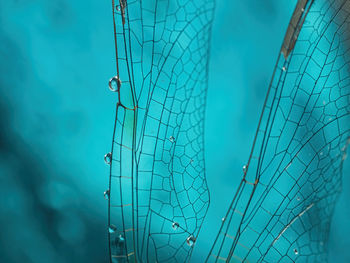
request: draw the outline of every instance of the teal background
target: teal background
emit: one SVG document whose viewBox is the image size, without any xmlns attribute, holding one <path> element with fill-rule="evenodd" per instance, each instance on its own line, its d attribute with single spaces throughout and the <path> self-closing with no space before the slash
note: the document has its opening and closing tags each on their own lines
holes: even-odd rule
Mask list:
<svg viewBox="0 0 350 263">
<path fill-rule="evenodd" d="M 0 0 L 0 111 L 0 190 L 2 195 L 0 203 L 0 262 L 107 262 L 107 202 L 102 198 L 108 182 L 108 168 L 103 161 L 103 155 L 110 150 L 112 135 L 116 97 L 108 91 L 107 82 L 114 73 L 115 64 L 111 5 L 111 1 L 70 1 L 66 0 L 50 1 Z M 260 112 L 280 46 L 296 1 L 261 0 L 223 1 L 218 0 L 213 28 L 208 93 L 205 144 L 208 186 L 211 192 L 211 205 L 193 256 L 193 262 L 201 262 L 207 253 L 242 174 L 242 167 L 247 161 Z M 337 205 L 331 230 L 329 262 L 350 262 L 350 228 L 349 224 L 350 212 L 350 163 L 347 159 L 344 171 L 344 189 Z"/>
</svg>

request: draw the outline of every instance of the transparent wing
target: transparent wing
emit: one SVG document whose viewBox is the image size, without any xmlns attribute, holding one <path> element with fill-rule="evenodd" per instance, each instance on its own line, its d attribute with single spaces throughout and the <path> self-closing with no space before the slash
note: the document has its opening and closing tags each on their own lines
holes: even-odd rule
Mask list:
<svg viewBox="0 0 350 263">
<path fill-rule="evenodd" d="M 350 133 L 350 40 L 349 36 L 350 10 L 350 1 L 332 0 L 322 0 L 312 1 L 300 0 L 292 17 L 281 51 L 269 89 L 249 160 L 243 171 L 241 183 L 223 220 L 222 224 L 206 262 L 326 262 L 327 241 L 331 219 L 337 197 L 341 189 L 342 164 L 345 159 Z"/>
<path fill-rule="evenodd" d="M 112 152 L 106 157 L 111 166 L 109 190 L 107 192 L 109 199 L 109 233 L 111 262 L 188 262 L 209 204 L 209 195 L 205 178 L 203 143 L 204 112 L 207 86 L 207 70 L 209 50 L 209 42 L 214 5 L 212 0 L 137 0 L 131 1 L 121 0 L 117 3 L 113 2 L 113 11 L 117 60 L 117 74 L 110 82 L 110 88 L 117 93 L 118 101 Z"/>
</svg>

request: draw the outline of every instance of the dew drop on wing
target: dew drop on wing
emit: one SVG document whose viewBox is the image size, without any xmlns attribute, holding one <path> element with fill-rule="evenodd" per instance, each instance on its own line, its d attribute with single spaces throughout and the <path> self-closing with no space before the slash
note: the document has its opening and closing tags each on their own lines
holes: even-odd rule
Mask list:
<svg viewBox="0 0 350 263">
<path fill-rule="evenodd" d="M 119 243 L 123 243 L 125 240 L 123 236 L 121 235 L 120 235 L 115 239 L 118 240 Z"/>
<path fill-rule="evenodd" d="M 172 227 L 174 230 L 178 229 L 179 225 L 179 223 L 175 222 L 172 223 Z"/>
<path fill-rule="evenodd" d="M 104 193 L 104 197 L 107 201 L 108 199 L 109 201 L 110 191 L 108 188 Z"/>
<path fill-rule="evenodd" d="M 119 235 L 119 236 L 115 238 L 114 244 L 116 249 L 116 253 L 118 256 L 126 254 L 125 253 L 125 242 L 124 242 L 125 240 L 123 236 L 121 235 Z M 124 262 L 122 258 L 122 261 L 119 262 Z"/>
<path fill-rule="evenodd" d="M 111 153 L 107 153 L 106 155 L 105 153 L 104 160 L 107 165 L 110 165 L 111 163 L 112 158 L 112 154 Z"/>
<path fill-rule="evenodd" d="M 195 243 L 196 239 L 191 235 L 186 239 L 186 244 L 187 242 L 188 246 L 192 247 Z"/>
<path fill-rule="evenodd" d="M 119 78 L 117 77 L 119 76 L 116 76 L 112 77 L 109 81 L 109 89 L 114 92 L 115 92 L 119 91 L 120 85 L 121 87 L 121 82 Z"/>
<path fill-rule="evenodd" d="M 246 174 L 247 170 L 247 166 L 245 164 L 243 167 L 243 173 Z"/>
<path fill-rule="evenodd" d="M 108 232 L 112 234 L 115 233 L 117 229 L 115 225 L 111 224 L 109 227 L 108 231 L 110 231 Z"/>
<path fill-rule="evenodd" d="M 175 142 L 175 138 L 172 136 L 169 137 L 170 142 L 173 142 L 171 143 Z"/>
</svg>

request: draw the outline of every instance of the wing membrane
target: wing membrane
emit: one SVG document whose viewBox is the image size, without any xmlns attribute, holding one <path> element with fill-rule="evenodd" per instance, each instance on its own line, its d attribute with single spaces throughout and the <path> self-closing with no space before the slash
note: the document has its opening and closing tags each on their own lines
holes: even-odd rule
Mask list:
<svg viewBox="0 0 350 263">
<path fill-rule="evenodd" d="M 203 142 L 204 113 L 207 84 L 207 70 L 210 32 L 214 6 L 213 1 L 157 0 L 113 2 L 113 8 L 117 61 L 117 77 L 120 81 L 120 87 L 117 91 L 118 97 L 116 124 L 113 141 L 111 171 L 110 175 L 109 224 L 112 228 L 110 235 L 111 262 L 185 262 L 189 261 L 194 243 L 206 214 L 209 203 L 209 195 L 205 177 Z"/>
<path fill-rule="evenodd" d="M 224 219 L 206 262 L 323 262 L 327 260 L 326 248 L 331 217 L 338 194 L 341 188 L 341 179 L 342 165 L 345 158 L 350 132 L 350 93 L 349 54 L 350 40 L 346 32 L 349 32 L 350 1 L 302 1 L 298 3 L 286 35 L 270 86 L 249 160 L 244 169 L 242 180 Z"/>
</svg>

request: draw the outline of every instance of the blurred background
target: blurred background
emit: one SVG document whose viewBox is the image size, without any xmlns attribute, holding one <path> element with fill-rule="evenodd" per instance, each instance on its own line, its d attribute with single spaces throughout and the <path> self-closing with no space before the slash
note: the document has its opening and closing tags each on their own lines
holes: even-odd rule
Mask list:
<svg viewBox="0 0 350 263">
<path fill-rule="evenodd" d="M 46 1 L 0 0 L 0 9 L 0 189 L 1 193 L 0 210 L 1 233 L 0 238 L 0 262 L 36 262 L 107 262 L 107 204 L 103 197 L 108 181 L 108 168 L 103 161 L 104 154 L 110 150 L 115 109 L 115 97 L 108 91 L 107 82 L 114 73 L 115 66 L 111 1 L 71 0 Z M 206 159 L 208 184 L 211 192 L 211 204 L 206 221 L 195 248 L 193 262 L 202 262 L 211 244 L 242 174 L 242 167 L 247 161 L 263 102 L 281 44 L 296 1 L 263 0 L 218 0 L 213 28 L 206 124 Z M 350 224 L 350 162 L 347 161 L 344 169 L 343 190 L 338 202 L 331 229 L 329 262 L 350 262 Z"/>
</svg>

